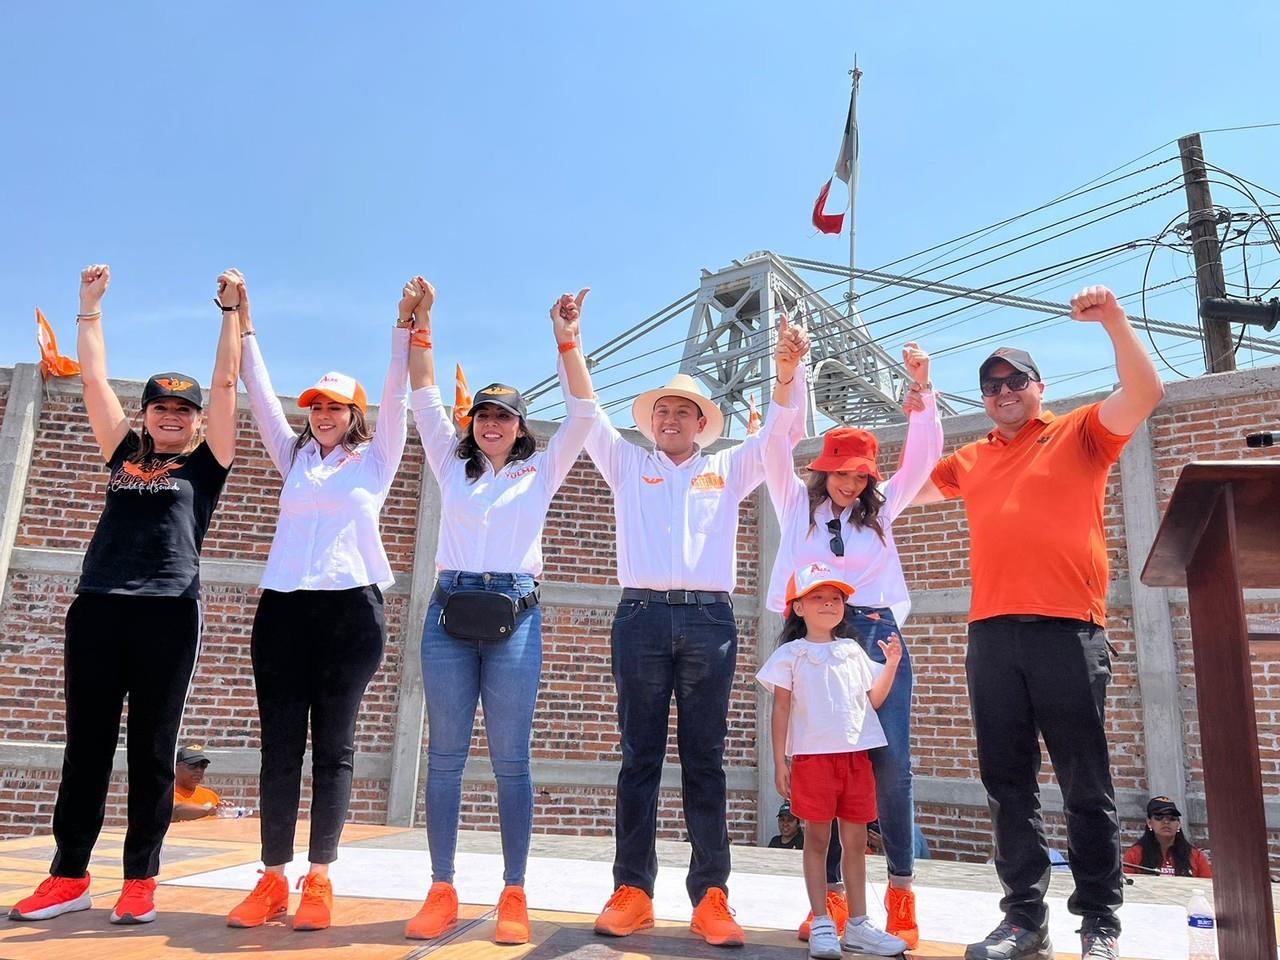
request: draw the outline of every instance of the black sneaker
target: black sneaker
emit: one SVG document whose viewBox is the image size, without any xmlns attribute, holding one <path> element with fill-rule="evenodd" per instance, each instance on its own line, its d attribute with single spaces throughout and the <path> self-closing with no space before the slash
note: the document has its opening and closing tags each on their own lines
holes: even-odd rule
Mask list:
<svg viewBox="0 0 1280 960">
<path fill-rule="evenodd" d="M 1117 935 L 1108 931 L 1086 928 L 1081 931 L 1081 950 L 1082 960 L 1120 960 Z"/>
<path fill-rule="evenodd" d="M 1006 920 L 999 925 L 981 942 L 968 945 L 964 955 L 965 960 L 1053 960 L 1054 953 L 1047 929 L 1033 930 L 1015 925 Z"/>
</svg>

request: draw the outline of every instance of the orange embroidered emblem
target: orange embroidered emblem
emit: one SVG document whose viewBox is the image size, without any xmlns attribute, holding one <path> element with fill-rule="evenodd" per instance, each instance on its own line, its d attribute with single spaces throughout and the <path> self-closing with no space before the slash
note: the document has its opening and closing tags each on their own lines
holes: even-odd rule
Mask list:
<svg viewBox="0 0 1280 960">
<path fill-rule="evenodd" d="M 516 390 L 503 387 L 492 387 L 482 392 L 485 394 L 492 395 L 507 395 L 514 394 Z"/>
<path fill-rule="evenodd" d="M 185 379 L 164 378 L 160 378 L 155 381 L 168 390 L 177 391 L 183 391 L 193 386 L 193 382 Z"/>
<path fill-rule="evenodd" d="M 660 477 L 652 477 L 644 475 L 641 475 L 644 482 L 650 485 L 655 485 L 664 482 L 664 478 Z"/>
<path fill-rule="evenodd" d="M 693 478 L 691 482 L 691 488 L 695 490 L 721 490 L 725 488 L 726 484 L 725 478 L 713 472 L 706 472 Z"/>
<path fill-rule="evenodd" d="M 121 473 L 145 482 L 150 482 L 171 472 L 182 466 L 174 462 L 160 463 L 153 461 L 146 465 L 139 464 L 128 460 L 121 466 Z"/>
</svg>

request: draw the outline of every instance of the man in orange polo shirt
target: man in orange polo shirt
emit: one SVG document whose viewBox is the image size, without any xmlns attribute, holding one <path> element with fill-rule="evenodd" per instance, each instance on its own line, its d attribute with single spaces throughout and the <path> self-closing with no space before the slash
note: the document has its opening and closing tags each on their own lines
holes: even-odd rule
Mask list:
<svg viewBox="0 0 1280 960">
<path fill-rule="evenodd" d="M 210 761 L 200 744 L 184 746 L 178 751 L 175 764 L 175 775 L 173 821 L 184 821 L 216 816 L 220 802 L 219 794 L 201 784 Z"/>
<path fill-rule="evenodd" d="M 1006 918 L 985 940 L 967 947 L 965 960 L 1016 960 L 1052 957 L 1044 899 L 1051 873 L 1036 781 L 1040 765 L 1039 735 L 1043 736 L 1063 793 L 1075 890 L 1067 907 L 1082 918 L 1082 955 L 1089 960 L 1117 960 L 1122 882 L 1119 832 L 1104 724 L 1105 694 L 1112 670 L 1104 627 L 1108 566 L 1103 523 L 1103 503 L 1108 472 L 1128 439 L 1164 396 L 1156 370 L 1112 292 L 1096 285 L 1072 298 L 1072 318 L 1101 324 L 1114 348 L 1119 388 L 1102 401 L 1057 416 L 1041 408 L 1044 388 L 1038 367 L 1026 351 L 1001 347 L 981 364 L 979 377 L 984 406 L 995 427 L 984 439 L 966 445 L 940 461 L 915 503 L 963 497 L 970 530 L 971 599 L 966 670 L 981 778 L 988 793 L 996 844 L 995 866 L 1006 893 L 1000 904 Z"/>
</svg>

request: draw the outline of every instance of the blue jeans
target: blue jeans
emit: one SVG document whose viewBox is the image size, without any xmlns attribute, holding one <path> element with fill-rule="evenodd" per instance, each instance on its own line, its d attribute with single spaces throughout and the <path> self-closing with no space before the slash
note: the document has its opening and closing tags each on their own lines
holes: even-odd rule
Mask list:
<svg viewBox="0 0 1280 960">
<path fill-rule="evenodd" d="M 683 808 L 691 852 L 686 884 L 691 901 L 696 905 L 711 886 L 727 890 L 730 856 L 726 817 L 726 780 L 723 768 L 728 702 L 736 668 L 737 632 L 730 603 L 683 605 L 623 600 L 616 610 L 611 637 L 612 667 L 617 694 L 622 758 L 616 797 L 616 850 L 613 873 L 615 885 L 636 886 L 652 896 L 657 873 L 656 838 L 659 791 L 667 744 L 671 698 L 674 692 L 677 705 L 677 739 L 681 768 Z"/>
<path fill-rule="evenodd" d="M 453 882 L 463 772 L 472 737 L 477 701 L 483 704 L 489 756 L 496 780 L 500 830 L 504 859 L 504 884 L 523 885 L 532 829 L 533 798 L 530 771 L 530 736 L 542 662 L 541 606 L 535 606 L 518 616 L 513 636 L 502 641 L 466 641 L 453 638 L 440 626 L 441 606 L 434 598 L 427 611 L 421 648 L 422 671 L 428 719 L 428 769 L 426 787 L 427 834 L 434 882 Z M 457 589 L 497 591 L 516 599 L 531 592 L 536 584 L 528 574 L 487 574 L 441 570 L 437 585 L 446 592 Z"/>
<path fill-rule="evenodd" d="M 902 644 L 903 652 L 891 691 L 876 713 L 888 744 L 869 751 L 876 782 L 878 817 L 889 876 L 912 877 L 914 868 L 915 832 L 910 746 L 911 736 L 910 721 L 913 680 L 909 652 L 890 609 L 846 608 L 845 623 L 873 661 L 884 665 L 885 657 L 877 643 L 897 633 Z M 833 831 L 828 860 L 828 881 L 834 883 L 840 880 L 840 848 L 837 831 Z"/>
</svg>

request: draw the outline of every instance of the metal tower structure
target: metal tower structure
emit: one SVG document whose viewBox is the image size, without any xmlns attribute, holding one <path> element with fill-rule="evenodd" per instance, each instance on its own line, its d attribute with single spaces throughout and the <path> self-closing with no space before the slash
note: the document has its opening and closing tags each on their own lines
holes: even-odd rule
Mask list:
<svg viewBox="0 0 1280 960">
<path fill-rule="evenodd" d="M 703 271 L 679 370 L 701 381 L 727 418 L 746 424 L 749 392 L 763 391 L 762 405 L 768 402 L 769 387 L 774 376 L 773 353 L 778 315 L 784 313 L 791 319 L 805 318 L 813 338 L 809 388 L 810 434 L 814 433 L 813 411 L 819 411 L 836 422 L 869 427 L 905 421 L 899 401 L 907 375 L 900 362 L 874 343 L 853 306 L 847 313 L 827 302 L 780 258 L 768 251 L 759 251 L 714 273 Z M 939 402 L 944 412 L 955 412 L 947 403 Z"/>
</svg>

